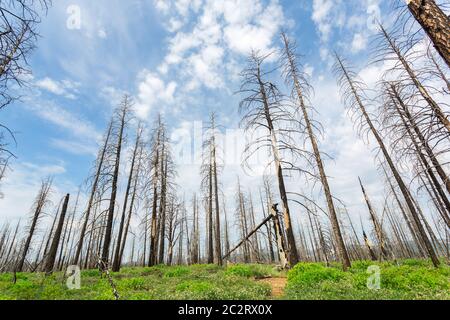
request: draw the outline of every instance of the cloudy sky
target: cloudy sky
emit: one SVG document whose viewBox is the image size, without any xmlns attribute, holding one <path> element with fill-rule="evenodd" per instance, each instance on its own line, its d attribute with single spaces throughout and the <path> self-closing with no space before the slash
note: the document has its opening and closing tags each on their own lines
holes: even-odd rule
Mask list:
<svg viewBox="0 0 450 320">
<path fill-rule="evenodd" d="M 6 219 L 11 221 L 27 214 L 41 180 L 48 175 L 54 176 L 56 197 L 65 192 L 74 193 L 87 176 L 94 160 L 98 144 L 113 109 L 125 91 L 133 95 L 138 117 L 152 123 L 157 113 L 162 113 L 170 127 L 174 143 L 180 145 L 191 144 L 186 139 L 211 111 L 216 112 L 223 131 L 237 129 L 239 125 L 238 102 L 239 74 L 251 49 L 267 52 L 275 51 L 280 47 L 279 32 L 284 29 L 296 41 L 315 90 L 313 103 L 326 130 L 320 147 L 334 158 L 325 162 L 333 192 L 344 201 L 357 218 L 363 203 L 357 182 L 358 175 L 364 179 L 371 195 L 381 199 L 382 189 L 371 147 L 357 138 L 341 102 L 331 69 L 333 49 L 350 59 L 369 83 L 376 80 L 380 68 L 366 65 L 376 17 L 387 23 L 392 17 L 387 0 L 95 0 L 57 0 L 39 27 L 41 36 L 36 50 L 29 61 L 34 73 L 29 87 L 22 92 L 22 100 L 2 111 L 2 121 L 16 132 L 17 146 L 13 150 L 17 157 L 1 187 L 3 197 L 0 201 L 0 223 Z M 237 161 L 225 167 L 223 174 L 223 189 L 232 199 L 238 173 L 247 189 L 262 181 L 260 176 L 243 174 Z M 185 164 L 179 167 L 178 183 L 189 196 L 199 186 L 198 168 L 194 165 Z M 303 189 L 303 181 L 291 179 L 289 187 Z"/>
</svg>

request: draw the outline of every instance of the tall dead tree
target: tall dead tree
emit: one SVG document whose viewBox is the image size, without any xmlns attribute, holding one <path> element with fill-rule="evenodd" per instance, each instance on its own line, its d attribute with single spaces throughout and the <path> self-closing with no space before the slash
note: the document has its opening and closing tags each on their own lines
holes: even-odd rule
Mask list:
<svg viewBox="0 0 450 320">
<path fill-rule="evenodd" d="M 157 215 L 158 199 L 158 189 L 160 177 L 162 174 L 160 171 L 162 161 L 161 156 L 161 151 L 163 129 L 163 125 L 161 116 L 159 114 L 156 127 L 153 131 L 153 135 L 151 160 L 152 184 L 152 200 L 151 217 L 150 240 L 150 252 L 148 266 L 152 266 L 157 263 L 158 233 L 158 219 Z"/>
<path fill-rule="evenodd" d="M 96 170 L 94 174 L 94 178 L 90 192 L 89 198 L 86 211 L 84 214 L 84 220 L 80 232 L 80 237 L 78 241 L 77 248 L 73 262 L 74 265 L 78 265 L 81 255 L 84 243 L 84 239 L 86 234 L 87 228 L 91 214 L 91 212 L 93 209 L 95 197 L 98 191 L 98 187 L 101 176 L 102 170 L 104 166 L 105 157 L 107 152 L 108 145 L 109 145 L 112 132 L 113 122 L 110 122 L 106 135 L 105 135 L 103 147 L 101 149 L 97 158 L 96 165 Z"/>
<path fill-rule="evenodd" d="M 102 253 L 101 258 L 104 265 L 108 265 L 111 244 L 113 225 L 115 207 L 116 203 L 117 189 L 119 174 L 121 156 L 125 130 L 130 115 L 132 104 L 131 98 L 126 95 L 123 98 L 121 103 L 115 112 L 115 122 L 114 120 L 116 145 L 113 151 L 114 163 L 114 168 L 111 187 L 111 193 L 104 236 Z"/>
<path fill-rule="evenodd" d="M 379 27 L 380 31 L 379 38 L 380 38 L 377 50 L 375 52 L 377 56 L 376 61 L 386 61 L 390 60 L 396 62 L 395 66 L 390 71 L 395 72 L 406 73 L 407 78 L 402 81 L 411 83 L 416 89 L 419 95 L 432 111 L 432 118 L 436 119 L 438 125 L 446 130 L 446 135 L 448 135 L 450 131 L 450 121 L 448 118 L 448 114 L 445 113 L 440 106 L 432 96 L 428 88 L 420 81 L 417 73 L 413 68 L 411 64 L 405 56 L 395 38 L 391 36 L 385 28 L 380 23 Z M 401 78 L 398 74 L 397 77 Z"/>
<path fill-rule="evenodd" d="M 139 123 L 138 127 L 134 146 L 131 159 L 130 170 L 127 183 L 122 211 L 118 233 L 117 243 L 116 244 L 113 262 L 112 267 L 112 272 L 118 272 L 121 266 L 120 255 L 121 250 L 122 240 L 124 236 L 124 231 L 126 220 L 126 215 L 128 207 L 128 203 L 134 178 L 141 137 L 142 133 L 142 127 Z"/>
<path fill-rule="evenodd" d="M 68 193 L 65 197 L 64 201 L 59 218 L 58 224 L 55 231 L 50 248 L 48 253 L 43 271 L 48 274 L 52 272 L 55 264 L 57 254 L 63 228 L 68 207 L 70 196 Z"/>
<path fill-rule="evenodd" d="M 363 128 L 365 128 L 373 135 L 402 193 L 408 208 L 418 228 L 419 233 L 424 243 L 428 253 L 433 263 L 436 268 L 440 264 L 439 260 L 426 233 L 419 216 L 410 193 L 407 187 L 395 165 L 381 137 L 371 119 L 364 103 L 364 87 L 363 83 L 357 79 L 357 75 L 347 67 L 345 67 L 343 60 L 336 54 L 335 72 L 342 91 L 344 102 L 350 110 L 356 111 L 360 115 L 359 122 Z"/>
<path fill-rule="evenodd" d="M 262 149 L 269 150 L 273 159 L 265 165 L 269 165 L 273 163 L 278 182 L 279 192 L 283 207 L 284 226 L 287 238 L 287 250 L 290 264 L 295 265 L 299 260 L 298 253 L 292 225 L 291 215 L 283 170 L 302 172 L 303 170 L 295 165 L 290 159 L 304 158 L 303 151 L 296 146 L 293 137 L 295 130 L 295 120 L 289 105 L 275 84 L 267 80 L 270 73 L 262 69 L 264 62 L 269 56 L 263 56 L 253 51 L 249 58 L 248 66 L 241 74 L 242 81 L 240 90 L 241 94 L 245 95 L 240 104 L 240 111 L 243 116 L 242 123 L 247 132 L 257 132 L 262 134 L 248 144 L 245 149 L 245 155 L 247 166 L 250 159 Z M 289 153 L 289 158 L 285 155 Z"/>
<path fill-rule="evenodd" d="M 192 264 L 198 264 L 200 260 L 200 251 L 199 253 L 200 248 L 199 241 L 200 241 L 199 232 L 199 217 L 198 206 L 197 195 L 194 193 L 192 201 L 193 213 L 193 222 L 191 239 L 192 239 L 191 243 L 192 259 Z"/>
<path fill-rule="evenodd" d="M 412 118 L 405 101 L 401 94 L 398 87 L 391 83 L 392 84 L 387 84 L 385 89 L 387 97 L 384 107 L 384 115 L 393 122 L 392 127 L 396 128 L 400 127 L 401 129 L 397 135 L 402 135 L 394 142 L 397 143 L 402 137 L 404 141 L 409 140 L 412 145 L 411 150 L 420 163 L 419 166 L 419 174 L 421 174 L 421 166 L 425 169 L 423 174 L 427 174 L 432 183 L 433 187 L 437 192 L 439 199 L 443 204 L 443 208 L 442 217 L 450 229 L 450 202 L 435 174 L 431 162 L 436 163 L 436 171 L 445 174 L 442 167 L 429 146 L 427 142 L 421 134 L 417 127 L 413 118 Z M 448 177 L 441 177 L 443 182 L 447 184 L 448 180 Z M 424 151 L 426 150 L 431 160 L 429 161 Z M 396 117 L 392 120 L 392 113 L 394 112 Z M 395 118 L 399 119 L 400 123 L 395 122 Z M 413 132 L 413 128 L 415 128 L 415 133 Z"/>
<path fill-rule="evenodd" d="M 368 196 L 362 182 L 360 178 L 359 177 L 359 181 L 361 188 L 370 216 L 372 222 L 374 226 L 374 229 L 380 250 L 381 255 L 379 256 L 383 256 L 387 261 L 389 259 L 389 255 L 386 248 L 385 243 L 385 235 L 381 224 L 377 216 L 373 207 L 372 206 Z"/>
<path fill-rule="evenodd" d="M 31 245 L 32 240 L 34 235 L 40 218 L 44 212 L 45 208 L 49 203 L 49 196 L 51 191 L 52 183 L 52 178 L 48 178 L 42 182 L 41 186 L 35 201 L 33 205 L 33 214 L 30 226 L 29 225 L 28 235 L 21 251 L 21 256 L 15 269 L 16 271 L 21 272 L 24 270 L 25 261 Z"/>
<path fill-rule="evenodd" d="M 285 33 L 281 33 L 284 45 L 282 60 L 284 67 L 284 75 L 286 83 L 292 88 L 292 95 L 302 115 L 302 123 L 306 130 L 306 134 L 310 141 L 321 182 L 326 199 L 330 219 L 340 258 L 344 270 L 352 266 L 348 254 L 341 232 L 332 195 L 330 189 L 327 176 L 324 167 L 316 136 L 314 129 L 318 130 L 311 119 L 312 108 L 308 107 L 310 86 L 305 73 L 296 53 L 296 46 L 294 42 L 290 41 Z"/>
<path fill-rule="evenodd" d="M 222 250 L 221 239 L 219 193 L 219 184 L 218 179 L 219 173 L 218 154 L 217 133 L 216 117 L 214 113 L 211 113 L 209 122 L 203 144 L 203 161 L 201 169 L 202 178 L 202 187 L 205 193 L 207 193 L 206 198 L 208 205 L 208 217 L 209 221 L 208 226 L 208 263 L 213 263 L 215 259 L 218 265 L 222 265 Z"/>
<path fill-rule="evenodd" d="M 436 50 L 441 56 L 450 69 L 450 19 L 436 3 L 434 0 L 406 0 L 407 5 L 409 10 L 412 15 L 421 26 L 432 41 Z"/>
<path fill-rule="evenodd" d="M 128 211 L 128 215 L 123 235 L 122 243 L 121 243 L 119 255 L 119 265 L 122 261 L 125 248 L 127 241 L 131 221 L 134 211 L 136 210 L 135 205 L 138 191 L 139 192 L 138 188 L 138 184 L 140 179 L 142 165 L 144 160 L 143 155 L 143 151 L 144 145 L 139 140 L 139 147 L 137 165 L 135 172 L 133 174 L 133 183 L 131 199 L 130 204 Z M 142 134 L 142 131 L 138 131 L 139 134 Z M 134 245 L 133 248 L 134 250 Z"/>
</svg>

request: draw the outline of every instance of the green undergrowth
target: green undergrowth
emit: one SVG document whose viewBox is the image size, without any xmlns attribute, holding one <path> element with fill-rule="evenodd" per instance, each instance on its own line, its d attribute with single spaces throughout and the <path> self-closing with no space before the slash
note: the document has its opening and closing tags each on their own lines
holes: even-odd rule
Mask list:
<svg viewBox="0 0 450 320">
<path fill-rule="evenodd" d="M 450 300 L 450 267 L 444 263 L 438 268 L 434 268 L 430 261 L 424 260 L 416 260 L 411 259 L 395 262 L 382 262 L 364 261 L 352 262 L 352 268 L 347 272 L 343 272 L 340 264 L 334 264 L 329 267 L 319 263 L 300 263 L 288 272 L 288 282 L 285 293 L 287 299 L 298 299 L 315 300 L 319 299 L 336 300 L 396 300 L 431 299 Z M 376 285 L 376 267 L 379 267 L 379 286 Z M 368 288 L 368 281 L 371 286 L 372 290 Z M 374 268 L 368 269 L 372 266 L 377 266 Z"/>
<path fill-rule="evenodd" d="M 301 263 L 292 268 L 287 275 L 288 280 L 283 299 L 306 299 L 310 300 L 325 299 L 375 300 L 430 299 L 450 300 L 450 267 L 444 263 L 436 270 L 428 260 L 411 260 L 393 262 L 383 262 L 361 261 L 354 262 L 348 272 L 343 272 L 339 264 L 335 263 L 328 267 L 320 263 Z M 272 299 L 270 285 L 265 281 L 257 280 L 269 277 L 286 277 L 285 273 L 277 271 L 276 267 L 271 265 L 237 264 L 224 267 L 212 265 L 174 266 L 134 267 L 124 267 L 120 272 L 111 274 L 121 299 L 128 300 L 224 300 L 259 300 Z M 110 300 L 114 298 L 108 279 L 101 276 L 98 270 L 86 270 L 81 272 L 81 290 L 69 290 L 66 285 L 66 279 L 61 272 L 46 277 L 43 273 L 17 273 L 15 285 L 12 274 L 0 274 L 0 300 Z M 374 266 L 379 267 L 380 273 L 380 288 L 376 290 L 367 288 L 368 280 L 375 275 L 366 271 Z"/>
<path fill-rule="evenodd" d="M 232 265 L 227 268 L 214 265 L 170 266 L 160 266 L 150 267 L 124 267 L 120 272 L 111 274 L 121 299 L 128 300 L 209 300 L 214 299 L 245 300 L 260 300 L 270 298 L 271 289 L 269 285 L 255 281 L 255 278 L 266 277 L 277 274 L 274 266 L 266 265 Z M 0 274 L 0 299 L 39 300 L 107 300 L 114 299 L 111 287 L 107 278 L 101 277 L 98 270 L 86 270 L 81 272 L 81 290 L 69 290 L 66 285 L 66 280 L 61 272 L 46 277 L 41 273 L 18 273 L 16 284 L 12 282 L 13 274 Z"/>
</svg>

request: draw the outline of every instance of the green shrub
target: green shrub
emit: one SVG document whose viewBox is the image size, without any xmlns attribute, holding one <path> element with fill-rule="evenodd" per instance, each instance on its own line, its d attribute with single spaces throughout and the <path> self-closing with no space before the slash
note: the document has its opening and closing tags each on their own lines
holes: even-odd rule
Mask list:
<svg viewBox="0 0 450 320">
<path fill-rule="evenodd" d="M 288 274 L 288 280 L 290 283 L 307 285 L 309 284 L 318 283 L 325 280 L 338 281 L 344 278 L 346 275 L 344 272 L 338 269 L 330 267 L 327 267 L 321 264 L 300 263 L 295 266 Z"/>
</svg>

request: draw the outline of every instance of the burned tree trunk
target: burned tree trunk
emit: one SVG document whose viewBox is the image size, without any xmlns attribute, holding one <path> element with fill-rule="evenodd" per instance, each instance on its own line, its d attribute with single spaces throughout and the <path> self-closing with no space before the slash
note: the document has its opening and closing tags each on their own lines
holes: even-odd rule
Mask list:
<svg viewBox="0 0 450 320">
<path fill-rule="evenodd" d="M 344 270 L 352 266 L 341 232 L 334 204 L 327 177 L 317 142 L 316 136 L 313 130 L 304 95 L 307 93 L 304 87 L 308 85 L 306 79 L 304 79 L 305 85 L 301 84 L 301 78 L 305 78 L 302 75 L 296 60 L 295 45 L 292 45 L 286 35 L 287 34 L 282 33 L 282 37 L 284 44 L 284 53 L 285 73 L 287 83 L 292 83 L 296 94 L 296 100 L 303 116 L 304 124 L 306 126 L 307 134 L 312 147 L 318 171 L 319 171 L 320 179 L 325 195 L 330 219 L 340 258 Z"/>
<path fill-rule="evenodd" d="M 358 91 L 356 84 L 340 58 L 336 55 L 337 64 L 336 65 L 336 70 L 339 75 L 341 84 L 349 96 L 350 98 L 351 106 L 358 109 L 361 113 L 366 124 L 376 140 L 379 146 L 404 197 L 409 210 L 417 226 L 420 235 L 424 243 L 428 253 L 435 267 L 439 266 L 440 262 L 436 254 L 421 222 L 419 216 L 415 207 L 409 191 L 394 163 L 383 141 L 368 114 Z"/>
<path fill-rule="evenodd" d="M 267 131 L 263 140 L 260 136 L 253 144 L 259 144 L 259 148 L 263 145 L 269 149 L 273 158 L 274 167 L 278 182 L 279 192 L 283 207 L 284 223 L 285 231 L 287 239 L 287 250 L 290 262 L 294 265 L 299 261 L 298 252 L 294 235 L 289 204 L 283 171 L 283 165 L 289 164 L 290 169 L 298 169 L 293 163 L 289 163 L 282 158 L 281 149 L 289 149 L 290 152 L 297 153 L 296 156 L 302 157 L 298 149 L 290 143 L 290 131 L 282 128 L 275 127 L 276 122 L 280 126 L 285 126 L 287 121 L 293 121 L 292 115 L 285 109 L 289 106 L 283 104 L 283 97 L 276 85 L 264 79 L 267 75 L 262 69 L 262 65 L 267 56 L 260 56 L 257 52 L 253 52 L 249 59 L 250 63 L 248 68 L 242 72 L 243 82 L 241 86 L 241 92 L 249 94 L 240 104 L 240 110 L 246 112 L 243 120 L 247 130 L 259 128 L 263 128 Z M 247 146 L 248 158 L 252 154 L 250 146 Z M 280 124 L 280 118 L 284 120 Z M 283 148 L 279 148 L 282 144 Z"/>
<path fill-rule="evenodd" d="M 40 217 L 44 208 L 48 201 L 48 197 L 51 189 L 52 181 L 51 179 L 48 179 L 42 183 L 41 188 L 38 195 L 34 205 L 35 207 L 34 212 L 29 231 L 28 235 L 22 250 L 21 257 L 19 261 L 17 266 L 15 267 L 15 271 L 22 272 L 25 264 L 27 254 L 31 245 L 32 239 L 36 230 L 37 224 Z"/>
<path fill-rule="evenodd" d="M 406 0 L 409 10 L 413 16 L 422 27 L 433 42 L 435 48 L 449 67 L 450 69 L 450 19 L 441 9 L 434 0 Z"/>
<path fill-rule="evenodd" d="M 392 37 L 391 37 L 381 24 L 380 26 L 381 34 L 384 38 L 390 51 L 394 54 L 397 59 L 401 64 L 403 68 L 407 73 L 410 79 L 422 97 L 427 103 L 438 120 L 438 121 L 446 130 L 450 132 L 450 121 L 446 115 L 436 101 L 432 97 L 427 89 L 419 80 L 415 72 L 412 68 L 410 64 L 405 58 L 402 53 L 400 48 Z"/>
<path fill-rule="evenodd" d="M 84 221 L 80 233 L 80 237 L 78 243 L 76 252 L 73 264 L 77 265 L 79 263 L 82 250 L 87 227 L 92 209 L 100 178 L 102 168 L 104 163 L 105 157 L 111 134 L 113 123 L 111 122 L 108 129 L 103 147 L 100 153 L 97 168 L 91 190 L 87 208 L 84 218 Z"/>
<path fill-rule="evenodd" d="M 108 212 L 107 217 L 107 221 L 104 238 L 101 258 L 104 266 L 108 267 L 109 255 L 111 243 L 114 215 L 115 207 L 116 203 L 117 189 L 119 174 L 120 162 L 122 150 L 123 138 L 128 115 L 131 107 L 131 102 L 129 97 L 125 96 L 118 110 L 118 126 L 119 124 L 117 142 L 114 153 L 115 160 L 114 169 L 112 180 L 111 194 Z"/>
<path fill-rule="evenodd" d="M 139 147 L 141 131 L 141 127 L 139 126 L 133 151 L 129 175 L 125 195 L 124 202 L 122 210 L 122 214 L 118 232 L 117 244 L 116 245 L 113 263 L 112 266 L 112 271 L 117 273 L 120 269 L 121 262 L 120 259 L 120 254 L 122 242 L 123 233 L 125 225 L 126 215 L 127 210 L 128 206 L 128 201 L 133 180 L 137 155 Z"/>
<path fill-rule="evenodd" d="M 48 274 L 52 272 L 53 270 L 59 245 L 62 232 L 68 207 L 70 196 L 68 193 L 65 197 L 60 216 L 58 224 L 53 237 L 52 243 L 49 250 L 46 261 L 43 271 Z"/>
</svg>

